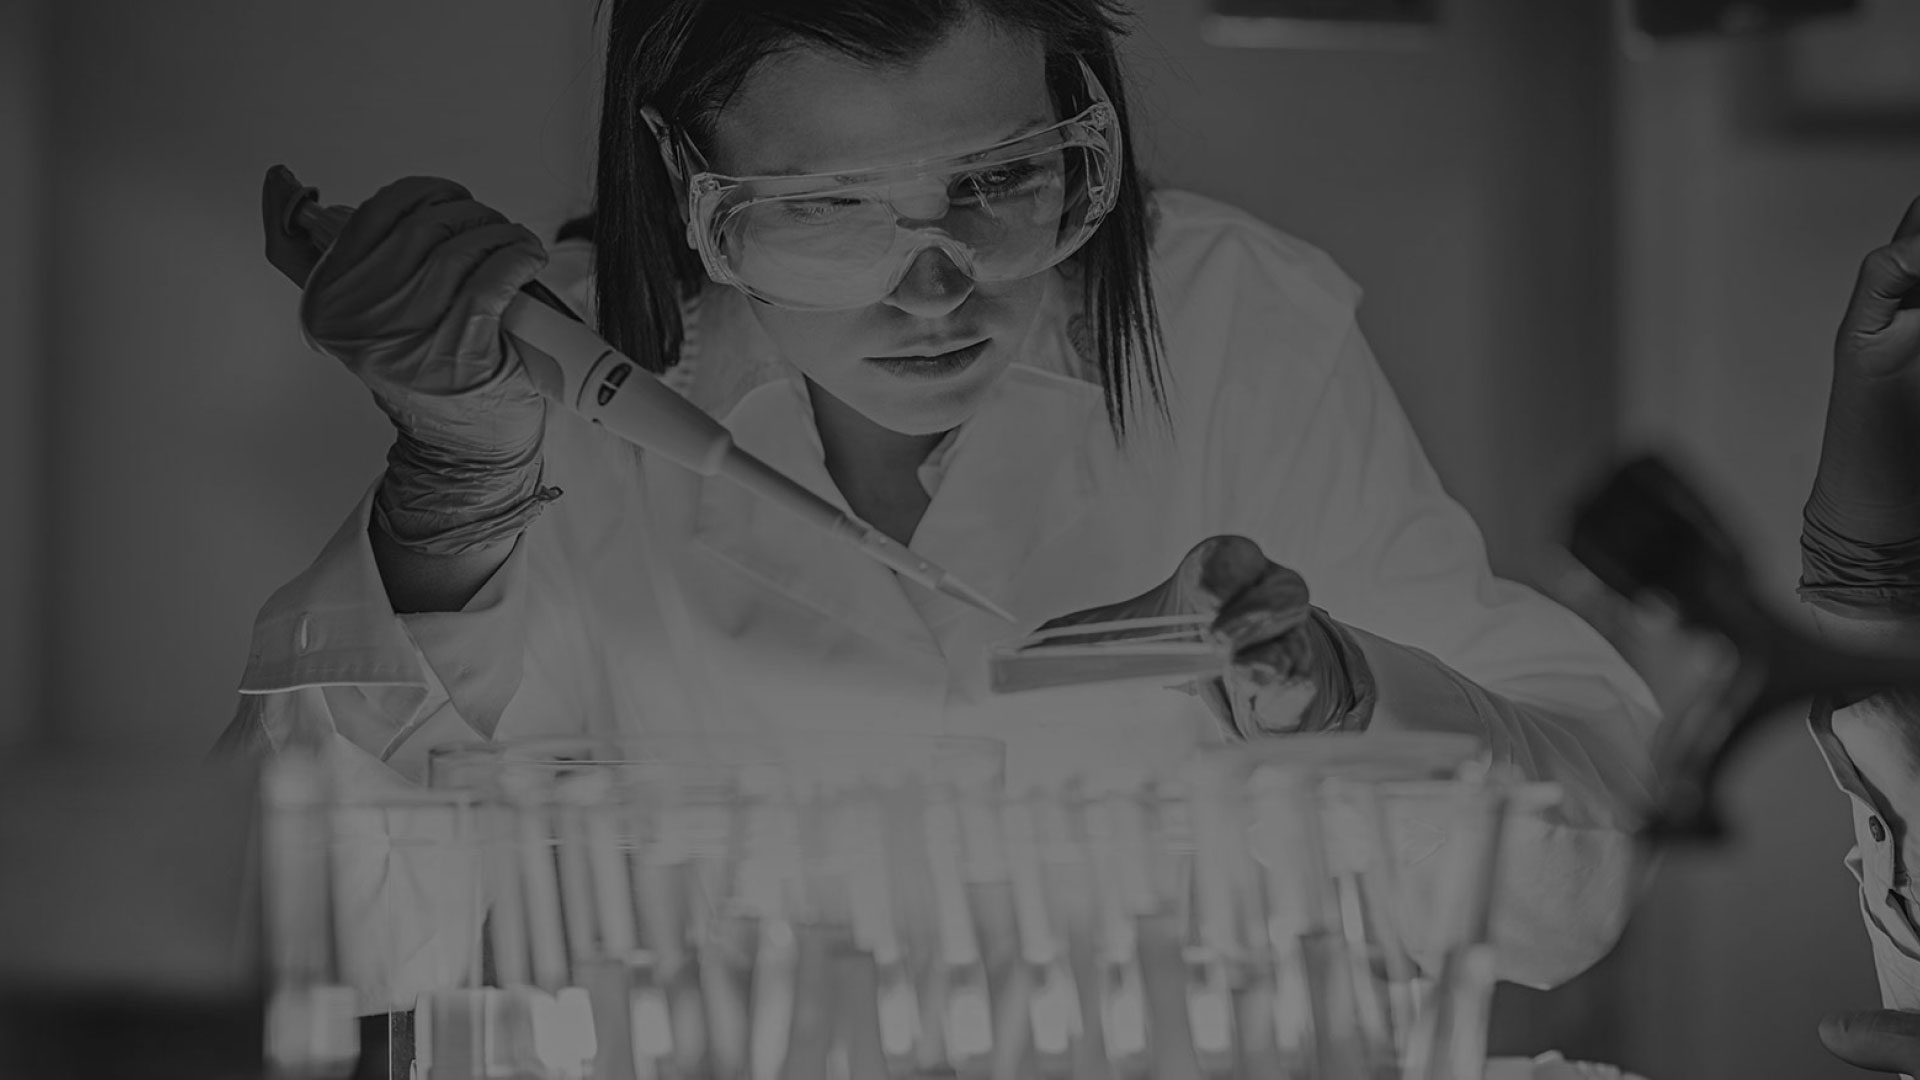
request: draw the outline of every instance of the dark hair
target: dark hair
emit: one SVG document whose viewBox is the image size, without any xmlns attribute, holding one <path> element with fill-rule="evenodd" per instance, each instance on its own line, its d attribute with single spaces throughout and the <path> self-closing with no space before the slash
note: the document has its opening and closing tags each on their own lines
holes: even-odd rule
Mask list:
<svg viewBox="0 0 1920 1080">
<path fill-rule="evenodd" d="M 980 13 L 999 26 L 1036 32 L 1045 42 L 1048 83 L 1061 117 L 1085 108 L 1078 62 L 1084 59 L 1112 100 L 1122 132 L 1121 186 L 1117 203 L 1074 259 L 1084 270 L 1080 277 L 1110 423 L 1122 437 L 1141 382 L 1165 415 L 1160 326 L 1151 290 L 1149 214 L 1144 183 L 1136 166 L 1116 40 L 1125 34 L 1128 14 L 1118 0 L 602 0 L 610 11 L 594 204 L 589 219 L 569 224 L 562 233 L 590 236 L 594 243 L 598 329 L 609 342 L 656 374 L 676 363 L 682 342 L 681 301 L 701 289 L 707 277 L 696 252 L 688 248 L 678 193 L 640 110 L 652 105 L 672 128 L 710 155 L 713 119 L 761 60 L 795 46 L 822 46 L 876 67 L 905 64 L 927 54 L 971 14 Z"/>
</svg>

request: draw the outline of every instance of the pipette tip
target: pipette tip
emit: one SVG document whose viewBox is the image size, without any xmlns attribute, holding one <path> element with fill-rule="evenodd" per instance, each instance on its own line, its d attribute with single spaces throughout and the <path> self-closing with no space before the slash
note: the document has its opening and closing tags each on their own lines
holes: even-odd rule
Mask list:
<svg viewBox="0 0 1920 1080">
<path fill-rule="evenodd" d="M 1010 624 L 1018 624 L 1018 619 L 983 594 L 948 575 L 944 575 L 939 582 L 938 587 L 939 591 L 996 617 Z"/>
<path fill-rule="evenodd" d="M 915 553 L 870 525 L 836 510 L 842 533 L 853 539 L 872 557 L 907 578 L 1011 624 L 1018 624 L 1018 619 L 978 591 L 960 581 L 942 567 Z"/>
</svg>

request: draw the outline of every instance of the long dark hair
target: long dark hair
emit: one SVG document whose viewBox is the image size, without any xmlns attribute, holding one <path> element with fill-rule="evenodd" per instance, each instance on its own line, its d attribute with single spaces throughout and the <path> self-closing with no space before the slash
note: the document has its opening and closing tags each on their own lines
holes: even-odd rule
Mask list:
<svg viewBox="0 0 1920 1080">
<path fill-rule="evenodd" d="M 1076 256 L 1110 423 L 1122 437 L 1142 384 L 1165 415 L 1160 326 L 1149 279 L 1150 221 L 1144 182 L 1137 167 L 1116 40 L 1126 34 L 1130 15 L 1118 0 L 604 0 L 607 47 L 594 205 L 588 218 L 568 225 L 562 235 L 589 236 L 594 244 L 598 326 L 603 338 L 656 374 L 676 363 L 682 342 L 681 303 L 708 280 L 696 252 L 688 247 L 678 194 L 640 109 L 648 105 L 710 157 L 713 119 L 761 60 L 795 45 L 824 47 L 877 67 L 910 63 L 931 51 L 972 13 L 982 14 L 999 26 L 1038 33 L 1046 45 L 1047 82 L 1062 117 L 1084 109 L 1078 61 L 1084 60 L 1111 98 L 1123 136 L 1119 201 Z"/>
</svg>

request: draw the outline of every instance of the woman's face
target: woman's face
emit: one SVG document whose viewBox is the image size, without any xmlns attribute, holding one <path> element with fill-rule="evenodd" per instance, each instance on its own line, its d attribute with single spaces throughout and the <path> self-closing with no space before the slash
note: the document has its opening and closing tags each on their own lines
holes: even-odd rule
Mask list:
<svg viewBox="0 0 1920 1080">
<path fill-rule="evenodd" d="M 780 54 L 759 65 L 716 119 L 712 167 L 729 175 L 805 174 L 863 169 L 984 148 L 1019 132 L 1057 120 L 1046 85 L 1044 51 L 1038 36 L 993 28 L 974 18 L 918 62 L 902 69 L 874 70 L 836 53 L 807 48 Z M 975 285 L 942 252 L 922 251 L 893 295 L 865 308 L 835 312 L 795 311 L 755 302 L 752 309 L 781 351 L 815 386 L 881 427 L 903 434 L 924 435 L 947 431 L 965 420 L 1019 352 L 1037 317 L 1047 275 L 1001 284 Z"/>
</svg>

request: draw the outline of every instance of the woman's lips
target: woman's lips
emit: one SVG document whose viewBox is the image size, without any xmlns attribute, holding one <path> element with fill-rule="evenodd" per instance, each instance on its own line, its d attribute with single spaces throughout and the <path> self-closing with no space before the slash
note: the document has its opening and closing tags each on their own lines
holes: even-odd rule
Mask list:
<svg viewBox="0 0 1920 1080">
<path fill-rule="evenodd" d="M 990 338 L 962 348 L 933 356 L 869 357 L 866 361 L 891 374 L 912 378 L 938 378 L 953 375 L 965 370 L 978 360 L 989 343 Z"/>
</svg>

